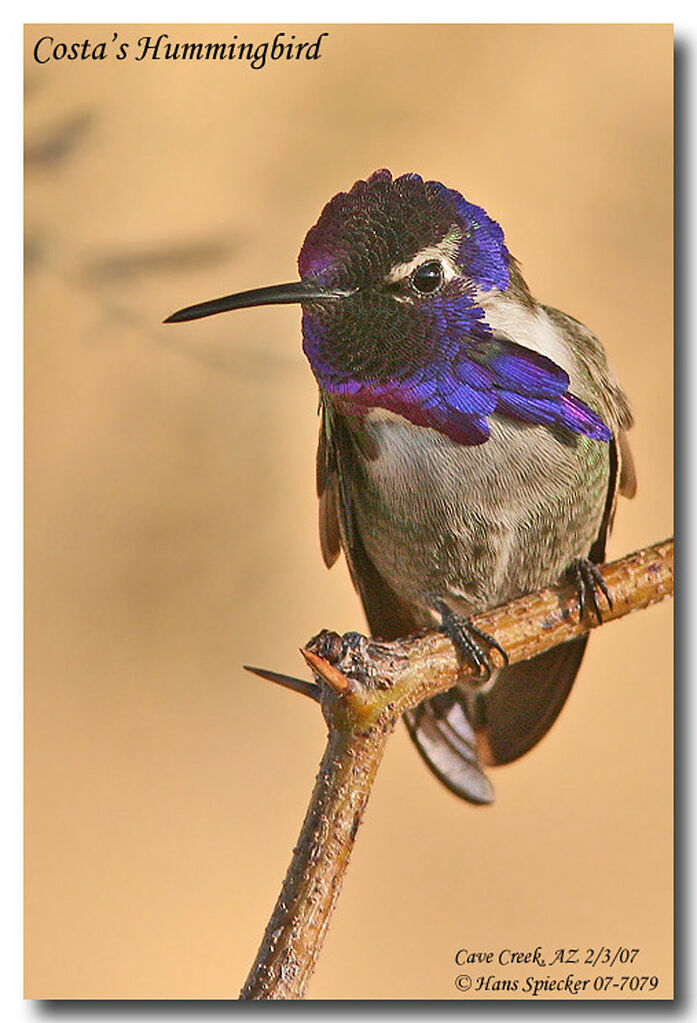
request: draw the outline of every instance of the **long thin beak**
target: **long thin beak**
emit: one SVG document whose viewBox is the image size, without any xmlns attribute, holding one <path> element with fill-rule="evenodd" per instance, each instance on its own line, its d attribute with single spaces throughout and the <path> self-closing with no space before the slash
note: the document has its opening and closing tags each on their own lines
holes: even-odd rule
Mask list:
<svg viewBox="0 0 697 1023">
<path fill-rule="evenodd" d="M 348 297 L 353 292 L 337 289 L 326 288 L 310 281 L 299 281 L 251 290 L 226 296 L 206 302 L 184 308 L 170 315 L 164 322 L 169 323 L 183 322 L 197 319 L 236 309 L 273 304 L 286 304 L 308 302 L 320 302 Z"/>
</svg>

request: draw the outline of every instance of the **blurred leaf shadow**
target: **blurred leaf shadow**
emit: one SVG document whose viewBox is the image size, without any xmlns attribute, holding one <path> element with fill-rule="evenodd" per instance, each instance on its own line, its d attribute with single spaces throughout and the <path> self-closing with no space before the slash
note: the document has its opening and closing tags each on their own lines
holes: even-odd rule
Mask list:
<svg viewBox="0 0 697 1023">
<path fill-rule="evenodd" d="M 70 156 L 86 141 L 96 120 L 92 112 L 83 110 L 72 113 L 58 124 L 48 128 L 40 138 L 25 142 L 24 159 L 25 167 L 28 171 L 37 170 L 50 170 Z"/>
<path fill-rule="evenodd" d="M 235 377 L 258 379 L 266 372 L 287 371 L 293 362 L 291 351 L 276 354 L 263 350 L 206 348 L 190 337 L 163 332 L 160 318 L 153 320 L 143 309 L 148 309 L 147 293 L 143 291 L 153 280 L 171 275 L 191 273 L 229 261 L 242 251 L 244 240 L 241 233 L 193 238 L 152 241 L 138 237 L 121 249 L 68 253 L 48 218 L 25 221 L 24 266 L 26 275 L 49 274 L 60 279 L 65 287 L 79 290 L 94 308 L 96 314 L 80 338 L 85 345 L 113 343 L 116 335 L 126 330 L 148 345 L 155 345 L 178 357 Z M 32 182 L 39 173 L 43 178 L 92 153 L 97 142 L 95 126 L 99 124 L 99 110 L 74 109 L 68 113 L 64 111 L 39 129 L 27 127 L 24 153 L 27 201 L 29 210 Z M 36 80 L 26 76 L 24 100 L 31 111 L 41 90 Z"/>
<path fill-rule="evenodd" d="M 119 282 L 151 276 L 194 271 L 218 263 L 242 247 L 238 239 L 228 237 L 212 238 L 206 240 L 174 243 L 149 249 L 133 250 L 95 256 L 84 263 L 80 271 L 85 282 L 98 284 Z"/>
</svg>

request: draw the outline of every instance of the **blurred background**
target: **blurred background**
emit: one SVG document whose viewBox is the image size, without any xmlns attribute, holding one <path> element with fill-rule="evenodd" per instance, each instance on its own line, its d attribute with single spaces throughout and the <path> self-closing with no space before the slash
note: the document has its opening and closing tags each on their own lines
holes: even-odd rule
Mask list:
<svg viewBox="0 0 697 1023">
<path fill-rule="evenodd" d="M 608 554 L 613 558 L 668 536 L 672 530 L 672 37 L 670 26 L 31 26 L 26 27 L 26 993 L 33 998 L 235 998 L 249 970 L 291 855 L 324 745 L 325 726 L 315 705 L 244 673 L 243 662 L 305 675 L 297 648 L 321 628 L 362 630 L 366 625 L 343 562 L 327 573 L 318 546 L 315 497 L 316 387 L 301 349 L 298 308 L 253 309 L 184 326 L 160 325 L 175 308 L 228 292 L 294 279 L 297 250 L 327 200 L 379 167 L 420 173 L 457 189 L 498 219 L 536 297 L 581 319 L 599 335 L 634 405 L 638 496 L 620 505 Z M 456 998 L 456 951 L 629 945 L 640 949 L 636 972 L 661 978 L 655 996 L 670 996 L 672 975 L 672 608 L 668 603 L 606 627 L 593 637 L 574 690 L 560 719 L 538 748 L 513 765 L 492 771 L 498 800 L 490 809 L 466 806 L 433 780 L 400 727 L 388 748 L 310 992 L 311 998 Z M 30 56 L 37 39 L 130 41 L 167 30 L 171 41 L 265 41 L 281 30 L 310 42 L 327 29 L 319 61 L 279 61 L 253 71 L 245 61 L 115 61 L 66 61 L 37 65 Z"/>
</svg>

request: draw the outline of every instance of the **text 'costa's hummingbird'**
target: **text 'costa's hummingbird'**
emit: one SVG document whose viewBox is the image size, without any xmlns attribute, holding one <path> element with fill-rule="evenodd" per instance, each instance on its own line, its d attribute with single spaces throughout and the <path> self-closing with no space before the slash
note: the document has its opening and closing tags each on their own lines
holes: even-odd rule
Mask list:
<svg viewBox="0 0 697 1023">
<path fill-rule="evenodd" d="M 317 463 L 321 546 L 326 564 L 332 566 L 342 548 L 374 637 L 392 639 L 426 627 L 442 627 L 479 671 L 478 677 L 420 705 L 405 716 L 408 731 L 430 767 L 451 790 L 474 803 L 492 802 L 494 792 L 482 766 L 512 762 L 542 738 L 559 714 L 578 671 L 588 637 L 574 639 L 523 663 L 492 670 L 488 651 L 497 641 L 470 625 L 471 615 L 556 582 L 569 571 L 577 581 L 582 606 L 599 616 L 603 585 L 594 565 L 603 561 L 618 492 L 633 497 L 636 481 L 625 433 L 632 423 L 629 405 L 595 336 L 577 320 L 534 300 L 496 222 L 456 191 L 412 173 L 394 179 L 385 169 L 332 198 L 306 236 L 298 261 L 300 281 L 243 292 L 181 310 L 165 322 L 181 322 L 229 310 L 274 303 L 302 303 L 303 348 L 318 382 L 322 415 Z"/>
</svg>

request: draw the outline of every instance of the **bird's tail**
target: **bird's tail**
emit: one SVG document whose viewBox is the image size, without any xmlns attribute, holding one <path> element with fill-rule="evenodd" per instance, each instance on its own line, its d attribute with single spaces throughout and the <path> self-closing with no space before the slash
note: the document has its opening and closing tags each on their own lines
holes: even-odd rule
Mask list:
<svg viewBox="0 0 697 1023">
<path fill-rule="evenodd" d="M 508 763 L 523 755 L 543 737 L 557 718 L 568 696 L 580 666 L 586 646 L 587 635 L 552 648 L 529 660 L 498 670 L 492 684 L 484 692 L 472 687 L 456 687 L 427 701 L 404 715 L 407 729 L 423 758 L 439 779 L 454 793 L 471 802 L 480 804 L 493 802 L 494 790 L 482 767 Z"/>
</svg>

